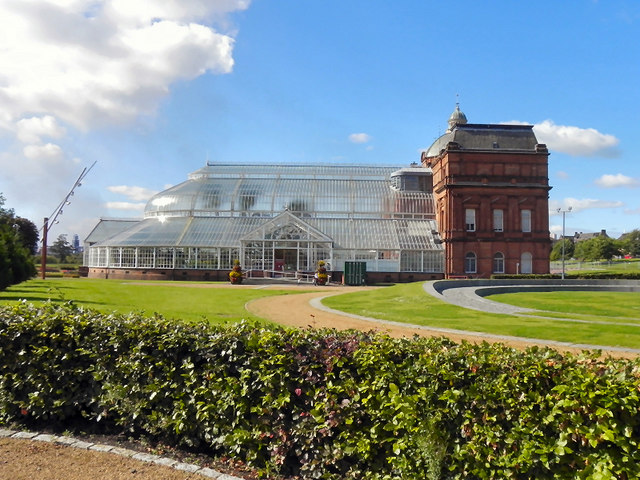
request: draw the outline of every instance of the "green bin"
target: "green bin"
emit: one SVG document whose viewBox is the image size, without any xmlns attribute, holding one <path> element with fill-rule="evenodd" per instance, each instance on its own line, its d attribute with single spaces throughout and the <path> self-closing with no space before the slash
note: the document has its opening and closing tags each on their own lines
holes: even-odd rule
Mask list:
<svg viewBox="0 0 640 480">
<path fill-rule="evenodd" d="M 356 286 L 365 285 L 366 283 L 366 262 L 358 261 L 346 261 L 344 268 L 344 285 Z"/>
</svg>

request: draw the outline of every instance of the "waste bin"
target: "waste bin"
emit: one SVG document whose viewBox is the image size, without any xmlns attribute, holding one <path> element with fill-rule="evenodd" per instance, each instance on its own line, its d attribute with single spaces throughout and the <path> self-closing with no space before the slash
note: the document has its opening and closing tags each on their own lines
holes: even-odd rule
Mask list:
<svg viewBox="0 0 640 480">
<path fill-rule="evenodd" d="M 358 261 L 346 261 L 344 268 L 344 285 L 355 286 L 365 285 L 366 281 L 366 262 Z"/>
</svg>

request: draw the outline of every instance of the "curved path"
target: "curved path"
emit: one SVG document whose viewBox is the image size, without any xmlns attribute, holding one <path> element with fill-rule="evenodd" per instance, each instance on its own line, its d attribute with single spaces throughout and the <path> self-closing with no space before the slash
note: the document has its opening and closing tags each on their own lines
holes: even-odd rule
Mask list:
<svg viewBox="0 0 640 480">
<path fill-rule="evenodd" d="M 393 337 L 413 337 L 414 335 L 434 337 L 445 336 L 455 341 L 464 340 L 477 343 L 485 341 L 502 343 L 521 349 L 536 345 L 548 346 L 563 351 L 578 352 L 588 349 L 601 349 L 604 354 L 616 357 L 634 358 L 640 355 L 640 350 L 605 346 L 577 344 L 539 339 L 488 334 L 487 333 L 421 326 L 383 320 L 346 313 L 331 309 L 322 305 L 321 300 L 328 296 L 366 289 L 385 287 L 360 287 L 326 286 L 319 287 L 317 292 L 262 298 L 247 303 L 246 308 L 250 313 L 283 325 L 301 328 L 309 327 L 320 328 L 352 329 L 383 332 Z M 506 309 L 495 313 L 512 314 L 526 309 L 505 305 Z M 477 300 L 476 306 L 488 302 L 500 306 L 504 305 L 474 295 Z M 261 288 L 279 288 L 283 287 L 275 285 Z M 433 282 L 428 282 L 425 286 L 427 290 Z"/>
</svg>

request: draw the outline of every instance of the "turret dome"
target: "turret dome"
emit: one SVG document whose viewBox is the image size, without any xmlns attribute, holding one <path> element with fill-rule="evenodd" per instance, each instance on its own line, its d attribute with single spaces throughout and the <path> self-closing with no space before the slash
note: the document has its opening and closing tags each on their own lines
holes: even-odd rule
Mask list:
<svg viewBox="0 0 640 480">
<path fill-rule="evenodd" d="M 449 127 L 447 131 L 449 132 L 453 130 L 456 125 L 460 124 L 462 125 L 467 124 L 467 120 L 466 115 L 460 110 L 458 102 L 455 109 L 451 115 L 448 121 L 448 125 Z"/>
</svg>

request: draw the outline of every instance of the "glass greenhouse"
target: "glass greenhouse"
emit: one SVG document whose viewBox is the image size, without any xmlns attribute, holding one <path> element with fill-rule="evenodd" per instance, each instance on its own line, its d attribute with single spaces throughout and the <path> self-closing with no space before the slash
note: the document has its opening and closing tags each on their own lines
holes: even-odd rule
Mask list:
<svg viewBox="0 0 640 480">
<path fill-rule="evenodd" d="M 435 220 L 431 170 L 414 164 L 405 168 L 373 166 L 299 165 L 239 165 L 210 163 L 188 176 L 188 180 L 157 194 L 148 201 L 142 220 L 116 223 L 102 220 L 86 240 L 85 264 L 90 267 L 141 269 L 189 269 L 226 270 L 231 268 L 234 260 L 239 259 L 244 269 L 270 276 L 274 272 L 309 272 L 315 270 L 318 261 L 324 260 L 332 271 L 343 271 L 346 261 L 365 261 L 367 272 L 443 272 L 444 254 Z"/>
</svg>

